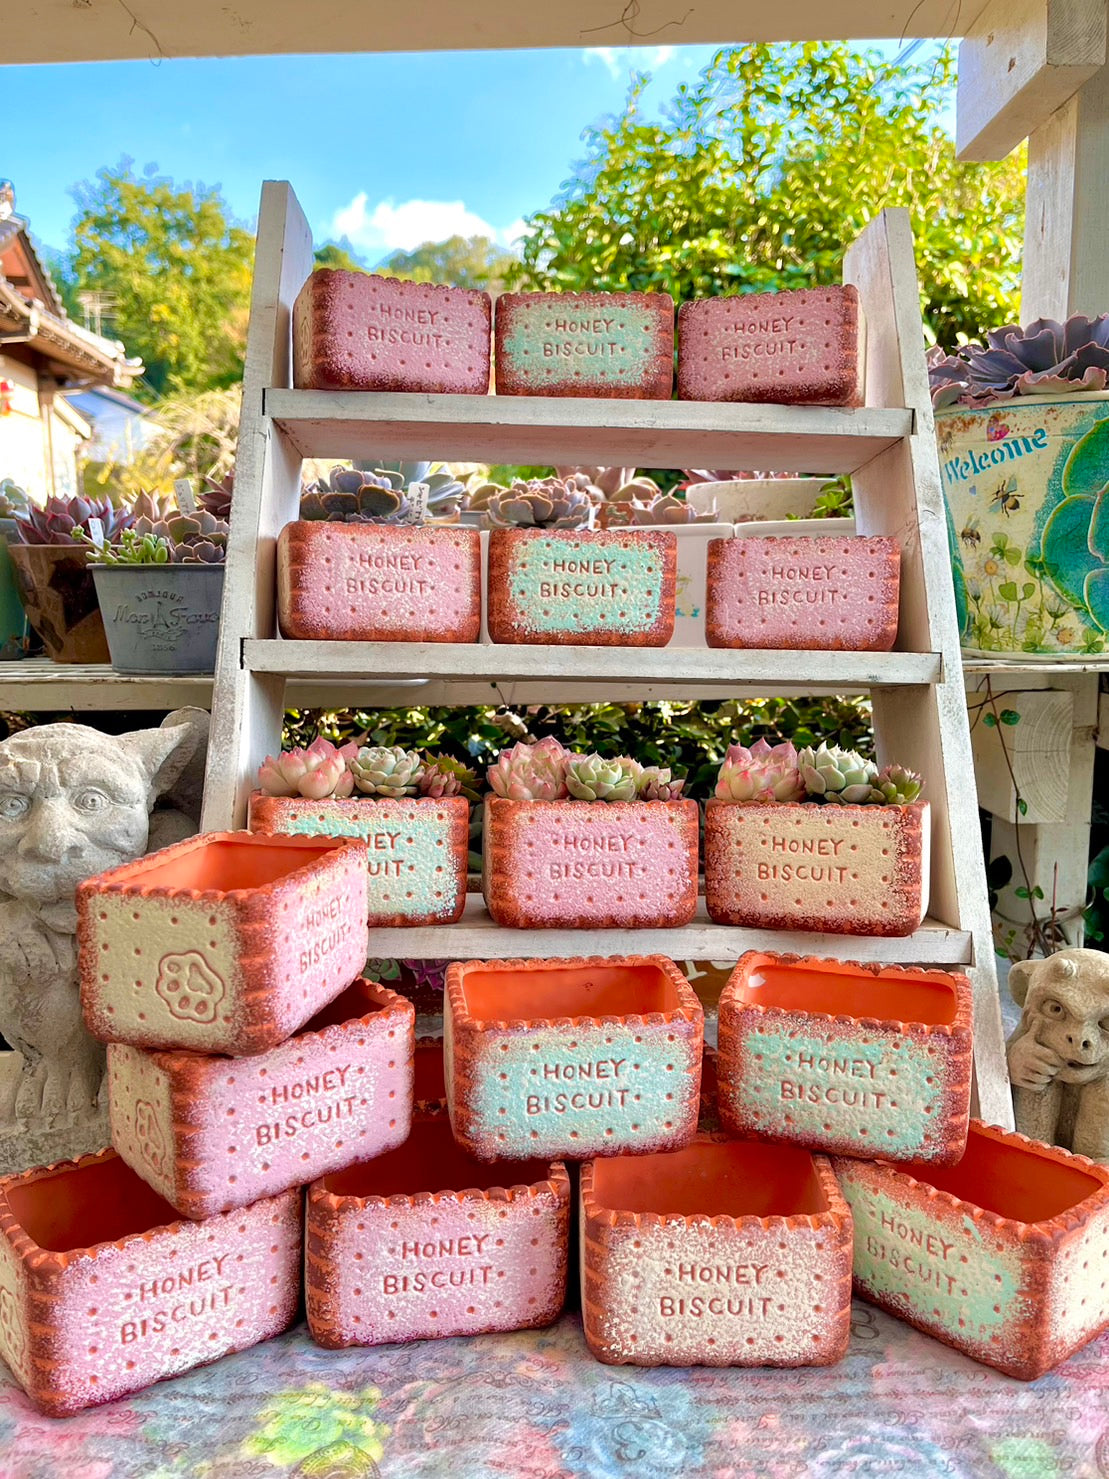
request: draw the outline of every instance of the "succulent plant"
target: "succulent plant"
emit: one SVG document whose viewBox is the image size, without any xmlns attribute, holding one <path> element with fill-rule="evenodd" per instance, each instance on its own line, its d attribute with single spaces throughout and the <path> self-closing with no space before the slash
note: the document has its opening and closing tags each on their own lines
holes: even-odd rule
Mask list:
<svg viewBox="0 0 1109 1479">
<path fill-rule="evenodd" d="M 684 499 L 679 499 L 670 494 L 660 494 L 649 505 L 632 505 L 632 524 L 637 525 L 685 525 L 718 522 L 719 514 L 715 504 L 704 513 L 700 513 Z"/>
<path fill-rule="evenodd" d="M 442 465 L 435 471 L 430 470 L 436 465 L 428 461 L 410 462 L 366 461 L 354 461 L 354 469 L 389 479 L 396 490 L 408 490 L 410 504 L 417 502 L 411 496 L 414 484 L 427 488 L 424 504 L 427 521 L 446 522 L 456 520 L 464 494 L 464 487 L 449 468 Z"/>
<path fill-rule="evenodd" d="M 617 491 L 635 477 L 635 467 L 584 466 L 576 465 L 554 467 L 556 476 L 565 480 L 574 477 L 584 478 L 586 485 L 594 488 L 607 499 L 611 500 L 617 495 Z"/>
<path fill-rule="evenodd" d="M 798 752 L 790 741 L 785 741 L 772 747 L 763 739 L 759 739 L 749 748 L 736 744 L 730 746 L 718 773 L 715 794 L 718 799 L 733 802 L 761 801 L 794 802 L 805 799 L 805 786 L 800 772 Z"/>
<path fill-rule="evenodd" d="M 191 514 L 176 512 L 164 517 L 154 517 L 146 510 L 153 505 L 142 494 L 135 504 L 138 515 L 134 520 L 133 531 L 136 538 L 130 545 L 132 557 L 117 560 L 108 552 L 102 552 L 99 557 L 102 563 L 164 563 L 193 565 L 200 564 L 215 565 L 225 563 L 229 524 L 201 507 Z M 168 560 L 133 558 L 141 550 L 150 549 L 147 541 L 164 542 L 168 553 Z"/>
<path fill-rule="evenodd" d="M 93 539 L 89 526 L 92 520 L 99 520 L 102 539 L 94 542 L 114 543 L 123 530 L 132 526 L 135 521 L 132 510 L 114 507 L 108 500 L 92 500 L 80 497 L 66 499 L 50 498 L 43 508 L 30 503 L 25 514 L 14 513 L 16 542 L 32 545 L 52 545 L 77 544 Z"/>
<path fill-rule="evenodd" d="M 133 528 L 123 530 L 116 545 L 96 544 L 89 540 L 88 564 L 109 566 L 171 564 L 171 547 L 167 539 L 148 533 L 141 534 Z"/>
<path fill-rule="evenodd" d="M 628 758 L 606 758 L 595 753 L 584 756 L 573 755 L 568 759 L 566 769 L 566 785 L 572 798 L 585 801 L 631 801 L 636 799 L 641 768 L 637 762 Z"/>
<path fill-rule="evenodd" d="M 392 472 L 368 473 L 360 469 L 332 468 L 327 480 L 308 485 L 300 501 L 300 518 L 306 520 L 353 523 L 402 524 L 415 522 L 415 510 L 404 489 L 400 474 Z"/>
<path fill-rule="evenodd" d="M 586 493 L 571 483 L 557 478 L 514 482 L 510 488 L 491 494 L 482 506 L 489 527 L 502 529 L 515 527 L 553 529 L 577 529 L 590 527 L 593 520 L 594 505 Z"/>
<path fill-rule="evenodd" d="M 378 795 L 396 798 L 417 794 L 425 769 L 422 759 L 417 751 L 406 751 L 402 746 L 362 746 L 349 763 L 355 786 L 365 795 Z"/>
<path fill-rule="evenodd" d="M 32 502 L 27 493 L 10 478 L 0 479 L 0 518 L 27 517 Z"/>
<path fill-rule="evenodd" d="M 810 797 L 843 804 L 862 804 L 871 800 L 871 792 L 878 777 L 878 769 L 876 765 L 856 752 L 823 743 L 817 748 L 806 747 L 799 752 L 798 759 L 806 791 Z"/>
<path fill-rule="evenodd" d="M 198 505 L 216 518 L 229 521 L 231 516 L 234 487 L 234 471 L 233 468 L 220 482 L 206 476 L 204 479 L 205 487 L 197 496 Z"/>
<path fill-rule="evenodd" d="M 449 756 L 441 754 L 428 759 L 418 787 L 419 794 L 433 798 L 448 797 L 462 794 L 472 801 L 478 800 L 477 775 L 471 768 Z"/>
<path fill-rule="evenodd" d="M 562 800 L 569 794 L 566 779 L 566 765 L 571 756 L 556 738 L 548 737 L 536 743 L 518 743 L 511 748 L 501 751 L 495 764 L 488 769 L 487 778 L 492 791 L 502 798 L 516 800 Z"/>
<path fill-rule="evenodd" d="M 935 408 L 956 404 L 983 406 L 1028 394 L 1071 394 L 1104 390 L 1109 384 L 1109 313 L 1091 319 L 1078 313 L 1064 323 L 1051 319 L 1036 319 L 1027 326 L 1007 325 L 987 333 L 985 346 L 974 343 L 960 346 L 952 356 L 936 349 L 928 354 L 928 372 Z"/>
<path fill-rule="evenodd" d="M 328 797 L 347 798 L 353 793 L 354 781 L 348 765 L 357 754 L 358 746 L 353 741 L 339 748 L 321 736 L 306 748 L 283 751 L 276 757 L 267 757 L 258 771 L 258 786 L 267 795 L 283 797 L 299 796 L 320 801 Z"/>
<path fill-rule="evenodd" d="M 923 781 L 920 775 L 904 767 L 895 764 L 887 766 L 880 770 L 871 790 L 870 802 L 877 804 L 904 805 L 917 801 L 923 788 Z"/>
<path fill-rule="evenodd" d="M 640 769 L 637 786 L 637 799 L 666 801 L 679 799 L 684 788 L 685 778 L 673 778 L 669 767 L 647 766 Z"/>
</svg>

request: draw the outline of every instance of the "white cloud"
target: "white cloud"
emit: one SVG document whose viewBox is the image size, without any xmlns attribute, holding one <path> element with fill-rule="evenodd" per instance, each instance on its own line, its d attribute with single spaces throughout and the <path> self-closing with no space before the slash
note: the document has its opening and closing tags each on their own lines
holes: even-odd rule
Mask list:
<svg viewBox="0 0 1109 1479">
<path fill-rule="evenodd" d="M 595 60 L 601 61 L 614 79 L 621 79 L 633 66 L 642 70 L 652 70 L 662 67 L 674 57 L 676 48 L 670 44 L 651 47 L 626 47 L 618 48 L 602 46 L 584 48 L 583 59 L 587 64 Z"/>
<path fill-rule="evenodd" d="M 367 192 L 359 192 L 348 204 L 335 212 L 324 234 L 337 239 L 347 238 L 356 249 L 370 253 L 383 253 L 401 250 L 410 251 L 428 241 L 441 241 L 455 235 L 468 236 L 481 235 L 500 240 L 508 233 L 499 231 L 465 205 L 463 201 L 434 201 L 414 199 L 397 203 L 392 200 L 381 201 L 371 208 Z"/>
</svg>

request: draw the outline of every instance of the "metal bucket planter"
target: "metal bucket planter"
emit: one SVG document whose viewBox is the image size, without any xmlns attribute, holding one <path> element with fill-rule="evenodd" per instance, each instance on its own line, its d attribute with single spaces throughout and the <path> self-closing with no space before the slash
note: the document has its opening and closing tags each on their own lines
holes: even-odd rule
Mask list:
<svg viewBox="0 0 1109 1479">
<path fill-rule="evenodd" d="M 31 626 L 42 639 L 48 656 L 57 663 L 104 664 L 109 662 L 109 651 L 92 572 L 87 565 L 87 551 L 78 545 L 17 545 L 8 546 L 21 600 Z"/>
<path fill-rule="evenodd" d="M 118 565 L 93 567 L 95 586 L 103 614 L 112 668 L 125 673 L 212 673 L 215 663 L 224 572 L 223 565 Z"/>
<path fill-rule="evenodd" d="M 1109 479 L 1109 393 L 1091 393 L 1075 397 L 1024 397 L 986 408 L 951 407 L 936 413 L 939 460 L 947 505 L 949 537 L 963 649 L 975 655 L 1021 654 L 1023 658 L 1087 658 L 1109 647 L 1109 505 L 1101 493 Z"/>
</svg>

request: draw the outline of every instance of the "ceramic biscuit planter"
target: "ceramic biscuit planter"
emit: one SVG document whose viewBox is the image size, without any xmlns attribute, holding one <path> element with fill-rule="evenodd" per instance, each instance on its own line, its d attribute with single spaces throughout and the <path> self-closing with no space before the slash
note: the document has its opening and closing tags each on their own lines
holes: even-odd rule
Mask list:
<svg viewBox="0 0 1109 1479">
<path fill-rule="evenodd" d="M 1034 1380 L 1079 1349 L 1109 1325 L 1109 1167 L 977 1121 L 971 1121 L 965 1157 L 952 1168 L 836 1159 L 835 1172 L 853 1214 L 855 1231 L 854 1275 L 861 1296 L 976 1359 L 1021 1380 Z"/>
<path fill-rule="evenodd" d="M 77 890 L 79 960 L 82 1004 L 88 1030 L 103 1041 L 241 1055 L 262 1052 L 285 1040 L 362 973 L 367 953 L 365 843 L 298 837 L 258 837 L 245 833 L 202 834 L 87 880 Z"/>
<path fill-rule="evenodd" d="M 972 1063 L 972 1000 L 967 977 L 936 970 L 916 970 L 752 951 L 740 959 L 719 1001 L 718 1099 L 723 1126 L 730 1133 L 790 1142 L 825 1152 L 949 1164 L 960 1158 L 966 1146 Z"/>
<path fill-rule="evenodd" d="M 832 1364 L 846 1353 L 850 1324 L 852 1218 L 827 1161 L 797 1148 L 731 1141 L 718 1136 L 699 1136 L 693 1144 L 675 1152 L 586 1163 L 581 1172 L 582 1319 L 587 1346 L 599 1360 L 612 1364 L 692 1366 L 792 1366 Z"/>
<path fill-rule="evenodd" d="M 673 385 L 674 309 L 672 297 L 663 293 L 501 293 L 496 302 L 495 364 L 498 395 L 539 395 L 670 400 Z"/>
<path fill-rule="evenodd" d="M 303 1227 L 302 1202 L 298 1189 L 258 1201 L 250 1207 L 197 1222 L 180 1221 L 172 1209 L 110 1149 L 0 1180 L 0 1354 L 32 1401 L 46 1414 L 57 1418 L 114 1399 L 279 1334 L 293 1322 L 298 1308 Z"/>
<path fill-rule="evenodd" d="M 306 1301 L 309 1326 L 316 1343 L 333 1348 L 532 1328 L 550 1324 L 561 1312 L 565 1298 L 571 1185 L 562 1164 L 538 1159 L 509 1167 L 480 1165 L 454 1142 L 445 1115 L 414 1121 L 410 1138 L 400 1149 L 316 1181 L 308 1192 L 306 1256 Z"/>
<path fill-rule="evenodd" d="M 494 529 L 489 533 L 487 619 L 489 635 L 494 644 L 520 643 L 666 647 L 674 632 L 677 571 L 677 542 L 674 533 L 663 529 L 588 530 Z"/>
<path fill-rule="evenodd" d="M 437 642 L 477 643 L 481 629 L 481 556 L 479 532 L 475 529 L 418 525 L 413 527 L 303 520 L 286 525 L 279 536 L 277 551 L 278 612 L 281 634 L 288 638 L 311 640 Z"/>
<path fill-rule="evenodd" d="M 930 859 L 930 816 L 927 802 L 900 805 L 823 805 L 813 802 L 733 803 L 710 797 L 705 814 L 705 888 L 707 912 L 716 923 L 756 928 L 803 930 L 873 936 L 907 936 L 918 928 L 926 912 Z"/>
<path fill-rule="evenodd" d="M 465 797 L 427 798 L 356 797 L 315 801 L 299 797 L 275 797 L 254 791 L 249 803 L 249 827 L 255 833 L 268 836 L 289 835 L 361 838 L 366 844 L 368 922 L 371 927 L 456 923 L 463 915 L 466 897 L 469 838 L 469 804 Z"/>
<path fill-rule="evenodd" d="M 108 1049 L 108 1093 L 112 1142 L 127 1163 L 180 1213 L 195 1220 L 253 1202 L 359 1160 L 379 1155 L 402 1143 L 409 1131 L 412 1110 L 414 1009 L 412 1005 L 382 986 L 359 979 L 283 1045 L 241 1061 L 188 1052 L 149 1051 L 113 1042 Z"/>
<path fill-rule="evenodd" d="M 697 906 L 698 805 L 693 801 L 516 801 L 491 795 L 485 802 L 483 893 L 491 915 L 498 924 L 519 928 L 574 927 L 632 928 L 673 927 L 689 923 Z"/>
<path fill-rule="evenodd" d="M 666 957 L 653 956 L 452 963 L 448 969 L 445 1036 L 447 1098 L 454 1132 L 459 1143 L 482 1160 L 523 1158 L 535 1155 L 581 1158 L 676 1148 L 688 1142 L 697 1130 L 704 1011 L 686 980 Z"/>
</svg>

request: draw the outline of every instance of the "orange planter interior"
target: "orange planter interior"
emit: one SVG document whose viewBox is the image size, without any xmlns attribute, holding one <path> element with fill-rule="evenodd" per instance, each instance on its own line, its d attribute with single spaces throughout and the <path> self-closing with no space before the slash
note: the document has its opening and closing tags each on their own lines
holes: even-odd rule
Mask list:
<svg viewBox="0 0 1109 1479">
<path fill-rule="evenodd" d="M 182 1220 L 179 1213 L 145 1183 L 121 1158 L 111 1157 L 103 1161 L 44 1172 L 8 1189 L 6 1199 L 15 1219 L 40 1248 L 58 1252 L 77 1250 L 135 1235 Z"/>
<path fill-rule="evenodd" d="M 765 1008 L 938 1025 L 949 1025 L 956 1020 L 959 1002 L 954 984 L 903 974 L 883 977 L 831 962 L 815 967 L 803 962 L 796 964 L 766 959 L 752 966 L 742 982 L 737 982 L 738 1000 Z"/>
<path fill-rule="evenodd" d="M 374 998 L 372 984 L 359 978 L 311 1019 L 297 1034 L 322 1031 L 325 1027 L 336 1026 L 385 1010 L 385 1006 Z"/>
<path fill-rule="evenodd" d="M 650 962 L 623 965 L 526 967 L 465 971 L 462 976 L 462 993 L 470 1016 L 478 1020 L 533 1020 L 546 1018 L 614 1016 L 673 1012 L 682 1006 L 674 984 L 660 967 Z"/>
<path fill-rule="evenodd" d="M 132 876 L 135 882 L 149 887 L 222 892 L 261 887 L 275 883 L 297 870 L 319 860 L 333 850 L 333 844 L 314 847 L 291 847 L 265 837 L 254 842 L 245 839 L 207 842 L 162 863 L 136 869 Z"/>
<path fill-rule="evenodd" d="M 363 1197 L 457 1192 L 467 1189 L 485 1190 L 548 1181 L 550 1174 L 549 1161 L 520 1161 L 504 1167 L 475 1160 L 455 1143 L 447 1115 L 413 1121 L 410 1136 L 403 1145 L 383 1155 L 322 1178 L 323 1188 L 337 1196 Z"/>
<path fill-rule="evenodd" d="M 1101 1180 L 1080 1168 L 1019 1145 L 1000 1143 L 971 1125 L 965 1155 L 957 1165 L 944 1168 L 914 1163 L 895 1168 L 970 1204 L 1018 1222 L 1031 1223 L 1048 1220 L 1070 1209 L 1104 1187 Z"/>
<path fill-rule="evenodd" d="M 593 1163 L 593 1195 L 596 1203 L 611 1210 L 675 1215 L 780 1216 L 826 1213 L 828 1204 L 817 1177 L 814 1162 L 807 1151 L 788 1146 L 736 1141 L 698 1142 L 676 1152 L 599 1159 Z"/>
</svg>

